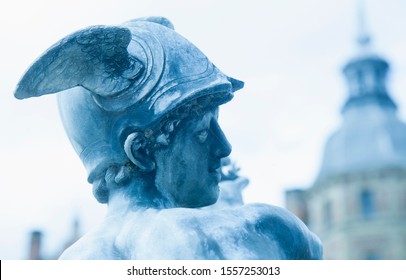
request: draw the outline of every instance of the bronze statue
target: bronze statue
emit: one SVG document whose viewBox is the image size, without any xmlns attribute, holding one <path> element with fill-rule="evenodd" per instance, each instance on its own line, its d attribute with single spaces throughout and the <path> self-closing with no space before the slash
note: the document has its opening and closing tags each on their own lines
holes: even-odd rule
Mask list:
<svg viewBox="0 0 406 280">
<path fill-rule="evenodd" d="M 48 50 L 34 63 L 21 80 L 15 93 L 18 99 L 57 93 L 60 112 L 67 135 L 88 172 L 88 182 L 93 185 L 93 192 L 97 200 L 108 205 L 108 214 L 98 229 L 85 235 L 62 255 L 61 259 L 318 259 L 323 257 L 320 242 L 299 219 L 281 208 L 263 204 L 249 204 L 231 208 L 204 207 L 215 203 L 219 195 L 221 161 L 231 153 L 231 147 L 218 123 L 219 106 L 231 100 L 235 91 L 243 88 L 243 83 L 222 73 L 195 46 L 175 32 L 172 24 L 166 18 L 154 17 L 134 20 L 119 26 L 97 26 L 84 29 L 66 37 Z"/>
</svg>

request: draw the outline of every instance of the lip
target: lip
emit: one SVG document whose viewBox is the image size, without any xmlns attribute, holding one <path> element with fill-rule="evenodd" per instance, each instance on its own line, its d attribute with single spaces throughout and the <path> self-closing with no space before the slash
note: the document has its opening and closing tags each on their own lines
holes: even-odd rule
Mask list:
<svg viewBox="0 0 406 280">
<path fill-rule="evenodd" d="M 210 174 L 213 175 L 213 176 L 217 182 L 218 184 L 221 180 L 221 175 L 220 168 L 215 169 L 214 171 L 210 171 Z"/>
<path fill-rule="evenodd" d="M 209 171 L 210 173 L 215 172 L 220 172 L 221 164 L 221 163 L 219 160 L 218 162 L 214 163 L 210 166 Z"/>
</svg>

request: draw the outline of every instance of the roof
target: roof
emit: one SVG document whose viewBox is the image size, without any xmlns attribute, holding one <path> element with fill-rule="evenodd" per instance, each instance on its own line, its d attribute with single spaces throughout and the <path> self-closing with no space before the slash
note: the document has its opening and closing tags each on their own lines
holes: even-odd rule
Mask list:
<svg viewBox="0 0 406 280">
<path fill-rule="evenodd" d="M 342 109 L 343 119 L 341 127 L 330 136 L 325 145 L 323 159 L 316 181 L 350 172 L 367 171 L 390 167 L 406 167 L 406 125 L 396 115 L 397 107 L 387 91 L 386 86 L 386 80 L 389 64 L 382 58 L 370 52 L 365 52 L 356 56 L 347 63 L 343 70 L 349 87 L 349 95 Z"/>
</svg>

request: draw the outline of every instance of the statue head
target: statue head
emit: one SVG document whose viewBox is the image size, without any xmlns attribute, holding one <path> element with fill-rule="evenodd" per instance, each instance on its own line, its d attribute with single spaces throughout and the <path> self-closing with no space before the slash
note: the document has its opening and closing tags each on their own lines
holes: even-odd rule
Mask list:
<svg viewBox="0 0 406 280">
<path fill-rule="evenodd" d="M 88 173 L 88 181 L 93 184 L 95 197 L 102 203 L 108 202 L 112 190 L 125 187 L 135 188 L 131 181 L 136 180 L 145 186 L 144 195 L 148 193 L 153 197 L 158 193 L 174 206 L 197 207 L 212 204 L 217 198 L 217 186 L 220 179 L 220 160 L 231 152 L 231 148 L 217 122 L 218 106 L 232 100 L 233 92 L 243 87 L 243 83 L 226 76 L 214 66 L 200 50 L 173 30 L 172 24 L 165 18 L 147 18 L 130 21 L 120 26 L 96 26 L 87 28 L 66 37 L 47 50 L 31 67 L 22 78 L 14 95 L 20 99 L 58 92 L 58 104 L 63 124 L 74 149 L 81 159 Z"/>
</svg>

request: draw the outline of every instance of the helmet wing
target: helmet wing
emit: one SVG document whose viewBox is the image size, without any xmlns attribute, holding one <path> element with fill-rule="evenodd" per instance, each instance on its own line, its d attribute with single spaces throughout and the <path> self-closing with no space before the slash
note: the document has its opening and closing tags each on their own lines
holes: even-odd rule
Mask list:
<svg viewBox="0 0 406 280">
<path fill-rule="evenodd" d="M 20 81 L 15 92 L 15 97 L 21 99 L 55 93 L 78 86 L 81 86 L 100 96 L 114 96 L 129 87 L 141 74 L 144 66 L 139 60 L 129 54 L 127 49 L 132 37 L 130 30 L 122 27 L 106 26 L 94 26 L 74 33 L 66 37 L 54 45 L 49 49 L 29 68 Z"/>
</svg>

